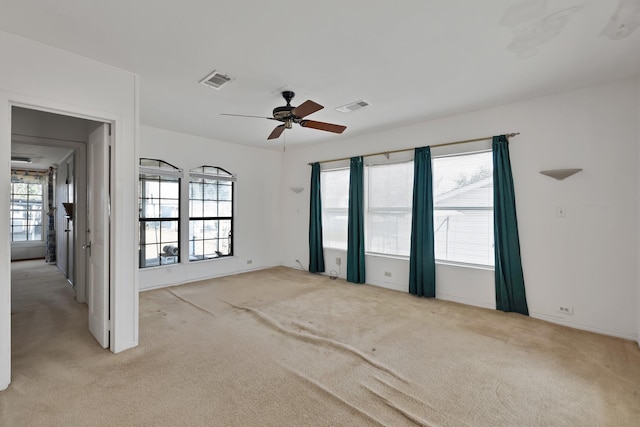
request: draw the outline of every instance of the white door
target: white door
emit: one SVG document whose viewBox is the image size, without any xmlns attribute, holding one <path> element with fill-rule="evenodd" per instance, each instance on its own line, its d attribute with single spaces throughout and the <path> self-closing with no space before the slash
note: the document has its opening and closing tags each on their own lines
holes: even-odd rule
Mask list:
<svg viewBox="0 0 640 427">
<path fill-rule="evenodd" d="M 87 292 L 89 329 L 103 348 L 109 348 L 109 296 L 110 262 L 109 233 L 110 199 L 109 195 L 110 177 L 109 125 L 104 124 L 90 134 L 87 149 L 87 232 L 86 241 L 87 279 L 86 286 Z"/>
</svg>

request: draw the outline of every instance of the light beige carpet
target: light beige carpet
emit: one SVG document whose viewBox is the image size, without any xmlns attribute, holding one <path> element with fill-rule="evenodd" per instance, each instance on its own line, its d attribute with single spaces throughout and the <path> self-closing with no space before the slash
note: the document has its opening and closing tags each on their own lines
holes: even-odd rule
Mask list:
<svg viewBox="0 0 640 427">
<path fill-rule="evenodd" d="M 292 269 L 278 268 L 142 293 L 140 300 L 140 347 L 115 355 L 98 347 L 86 328 L 86 307 L 73 302 L 72 292 L 54 268 L 37 262 L 14 263 L 13 324 L 13 381 L 8 390 L 0 393 L 0 425 L 5 426 L 137 426 L 415 426 L 640 426 L 640 351 L 634 342 L 574 330 L 522 316 L 427 299 L 365 285 L 353 285 Z"/>
</svg>

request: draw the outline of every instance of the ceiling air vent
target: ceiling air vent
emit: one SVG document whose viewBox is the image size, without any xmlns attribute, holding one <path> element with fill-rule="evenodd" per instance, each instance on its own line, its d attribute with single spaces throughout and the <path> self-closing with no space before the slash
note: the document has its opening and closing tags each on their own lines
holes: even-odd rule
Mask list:
<svg viewBox="0 0 640 427">
<path fill-rule="evenodd" d="M 224 85 L 232 81 L 234 79 L 227 75 L 221 73 L 214 70 L 214 71 L 199 82 L 204 85 L 212 88 L 218 90 Z"/>
<path fill-rule="evenodd" d="M 367 101 L 361 100 L 339 107 L 335 109 L 340 112 L 346 113 L 354 111 L 361 109 L 370 105 Z"/>
</svg>

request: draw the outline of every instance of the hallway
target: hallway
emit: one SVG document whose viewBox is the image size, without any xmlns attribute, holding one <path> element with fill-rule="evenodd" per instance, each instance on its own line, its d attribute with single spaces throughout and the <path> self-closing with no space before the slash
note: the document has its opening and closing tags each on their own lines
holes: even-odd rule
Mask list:
<svg viewBox="0 0 640 427">
<path fill-rule="evenodd" d="M 91 353 L 100 350 L 87 328 L 87 305 L 76 303 L 73 290 L 61 272 L 53 265 L 47 265 L 43 259 L 38 260 L 20 261 L 11 263 L 12 275 L 11 316 L 12 328 L 12 384 L 20 384 L 25 377 L 51 377 L 51 372 L 56 370 L 56 364 L 78 356 L 78 349 L 85 349 Z M 40 371 L 46 371 L 47 375 L 40 375 Z M 65 374 L 65 369 L 61 367 L 61 374 Z M 74 353 L 65 354 L 72 348 Z"/>
</svg>

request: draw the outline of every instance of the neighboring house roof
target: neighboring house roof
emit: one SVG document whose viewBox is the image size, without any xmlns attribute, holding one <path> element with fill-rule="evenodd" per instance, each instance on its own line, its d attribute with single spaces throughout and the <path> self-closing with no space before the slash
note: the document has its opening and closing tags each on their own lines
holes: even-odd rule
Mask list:
<svg viewBox="0 0 640 427">
<path fill-rule="evenodd" d="M 493 177 L 491 176 L 450 191 L 440 195 L 434 195 L 434 205 L 453 207 L 466 207 L 470 206 L 477 207 L 491 207 L 493 204 Z"/>
</svg>

